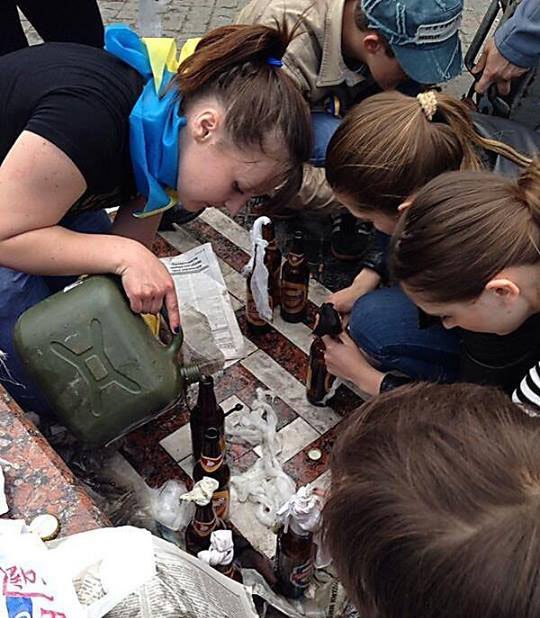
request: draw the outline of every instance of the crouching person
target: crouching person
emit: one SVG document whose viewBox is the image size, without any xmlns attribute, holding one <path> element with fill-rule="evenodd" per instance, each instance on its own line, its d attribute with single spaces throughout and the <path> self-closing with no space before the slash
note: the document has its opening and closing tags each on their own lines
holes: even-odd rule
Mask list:
<svg viewBox="0 0 540 618">
<path fill-rule="evenodd" d="M 540 616 L 540 423 L 527 415 L 498 390 L 467 384 L 443 385 L 419 384 L 398 389 L 370 401 L 353 417 L 334 447 L 331 491 L 324 512 L 325 537 L 340 578 L 362 616 L 369 618 L 519 618 Z"/>
</svg>

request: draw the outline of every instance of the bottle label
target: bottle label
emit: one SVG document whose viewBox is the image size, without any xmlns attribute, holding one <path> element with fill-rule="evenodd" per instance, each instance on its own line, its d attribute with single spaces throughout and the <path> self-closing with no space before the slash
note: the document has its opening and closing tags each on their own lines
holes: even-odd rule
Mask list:
<svg viewBox="0 0 540 618">
<path fill-rule="evenodd" d="M 302 254 L 298 254 L 290 253 L 287 256 L 287 260 L 292 267 L 296 268 L 304 262 L 305 258 L 306 257 Z"/>
<path fill-rule="evenodd" d="M 285 555 L 281 554 L 279 558 L 279 565 L 278 565 L 280 580 L 289 582 L 293 586 L 299 589 L 304 589 L 308 587 L 314 572 L 314 561 L 311 557 L 301 564 L 294 564 L 294 560 Z"/>
<path fill-rule="evenodd" d="M 216 458 L 212 458 L 201 454 L 200 462 L 201 466 L 205 472 L 213 472 L 217 470 L 221 466 L 223 462 L 223 454 Z"/>
<path fill-rule="evenodd" d="M 213 507 L 217 518 L 222 519 L 227 519 L 229 514 L 230 496 L 230 492 L 228 487 L 222 490 L 214 492 L 212 500 Z"/>
<path fill-rule="evenodd" d="M 281 304 L 284 310 L 288 313 L 299 313 L 304 310 L 307 302 L 307 296 L 308 292 L 307 285 L 302 283 L 295 283 L 283 280 L 281 290 Z"/>
<path fill-rule="evenodd" d="M 201 537 L 205 537 L 210 535 L 215 528 L 216 523 L 216 519 L 214 519 L 210 522 L 201 522 L 193 519 L 193 528 L 196 534 Z"/>
</svg>

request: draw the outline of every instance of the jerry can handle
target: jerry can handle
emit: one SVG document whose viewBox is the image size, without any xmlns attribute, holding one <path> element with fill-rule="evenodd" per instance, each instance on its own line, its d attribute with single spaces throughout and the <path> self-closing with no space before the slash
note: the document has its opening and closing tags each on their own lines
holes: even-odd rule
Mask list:
<svg viewBox="0 0 540 618">
<path fill-rule="evenodd" d="M 172 360 L 176 360 L 178 354 L 183 343 L 183 330 L 181 325 L 177 334 L 173 334 L 173 337 L 171 343 L 169 343 L 166 349 L 166 353 Z"/>
</svg>

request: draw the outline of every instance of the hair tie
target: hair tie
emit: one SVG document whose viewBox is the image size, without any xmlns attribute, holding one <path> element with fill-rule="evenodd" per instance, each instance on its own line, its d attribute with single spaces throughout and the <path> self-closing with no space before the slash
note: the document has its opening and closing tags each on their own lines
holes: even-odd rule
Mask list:
<svg viewBox="0 0 540 618">
<path fill-rule="evenodd" d="M 267 63 L 268 65 L 280 68 L 284 65 L 281 59 L 271 56 L 270 55 L 267 59 Z"/>
<path fill-rule="evenodd" d="M 436 113 L 438 104 L 435 92 L 433 91 L 426 91 L 428 92 L 423 92 L 417 95 L 417 99 L 427 119 L 431 121 Z"/>
</svg>

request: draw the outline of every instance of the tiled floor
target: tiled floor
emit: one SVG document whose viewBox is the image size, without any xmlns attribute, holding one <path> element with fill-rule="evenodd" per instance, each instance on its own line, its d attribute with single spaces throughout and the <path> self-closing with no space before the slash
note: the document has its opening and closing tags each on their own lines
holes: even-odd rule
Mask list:
<svg viewBox="0 0 540 618">
<path fill-rule="evenodd" d="M 239 402 L 248 409 L 255 398 L 257 387 L 263 387 L 275 393 L 274 407 L 278 416 L 278 429 L 284 443 L 280 457 L 285 470 L 299 485 L 314 481 L 322 486 L 327 480 L 327 470 L 332 446 L 343 418 L 361 403 L 360 397 L 342 385 L 327 407 L 314 407 L 305 399 L 305 381 L 313 318 L 319 305 L 325 300 L 329 292 L 320 284 L 312 280 L 309 293 L 309 308 L 306 323 L 287 324 L 276 315 L 272 331 L 264 336 L 252 336 L 247 332 L 244 312 L 245 281 L 240 272 L 248 259 L 249 235 L 245 229 L 222 212 L 210 208 L 194 221 L 173 232 L 163 232 L 154 249 L 162 256 L 184 252 L 203 242 L 211 242 L 220 264 L 246 344 L 244 357 L 233 363 L 216 379 L 216 392 L 218 400 L 231 418 L 239 412 L 230 412 Z M 151 486 L 156 487 L 169 478 L 177 478 L 189 483 L 193 465 L 191 454 L 187 407 L 179 407 L 130 435 L 122 449 L 122 454 Z M 230 519 L 254 545 L 269 555 L 274 551 L 274 535 L 257 522 L 249 506 L 240 504 L 233 496 Z M 229 446 L 229 461 L 233 475 L 247 470 L 260 456 L 260 449 L 240 444 Z M 307 454 L 313 447 L 321 450 L 321 457 L 314 462 Z"/>
</svg>

